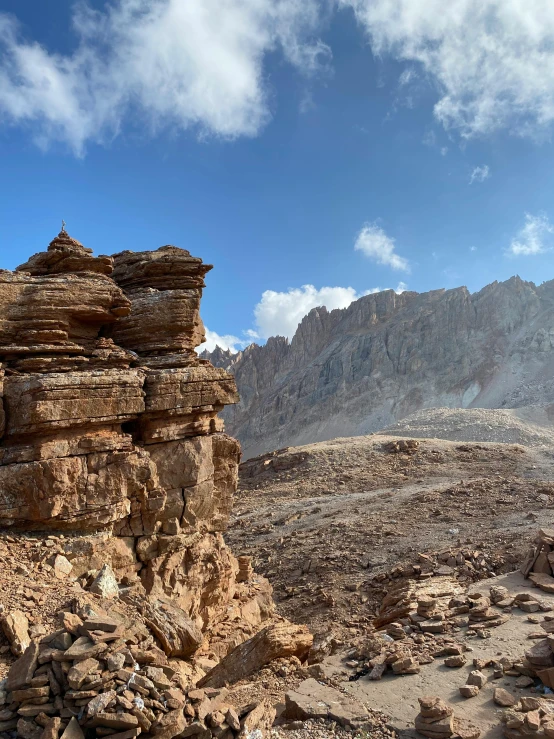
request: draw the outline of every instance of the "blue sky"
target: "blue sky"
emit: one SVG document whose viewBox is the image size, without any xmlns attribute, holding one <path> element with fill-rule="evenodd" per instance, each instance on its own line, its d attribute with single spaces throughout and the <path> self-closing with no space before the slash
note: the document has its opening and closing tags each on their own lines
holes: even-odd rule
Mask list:
<svg viewBox="0 0 554 739">
<path fill-rule="evenodd" d="M 554 227 L 552 129 L 554 118 L 554 6 L 545 0 L 427 0 L 119 0 L 89 3 L 2 0 L 0 7 L 0 266 L 11 269 L 48 244 L 65 218 L 69 233 L 99 253 L 156 248 L 166 242 L 181 246 L 216 266 L 208 277 L 201 311 L 212 341 L 238 347 L 255 332 L 262 340 L 275 332 L 291 336 L 300 317 L 316 304 L 339 307 L 375 288 L 423 290 L 466 285 L 472 290 L 515 274 L 538 283 L 554 278 Z"/>
</svg>

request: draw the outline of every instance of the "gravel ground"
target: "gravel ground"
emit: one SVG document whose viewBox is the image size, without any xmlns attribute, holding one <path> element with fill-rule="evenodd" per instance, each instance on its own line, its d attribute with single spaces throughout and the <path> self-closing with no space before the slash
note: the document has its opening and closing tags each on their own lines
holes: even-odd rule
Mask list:
<svg viewBox="0 0 554 739">
<path fill-rule="evenodd" d="M 393 739 L 396 735 L 395 731 L 388 728 L 385 723 L 376 718 L 375 724 L 362 731 L 357 731 L 344 728 L 334 723 L 321 720 L 294 722 L 286 726 L 274 727 L 271 732 L 271 738 L 276 739 L 329 739 L 337 737 L 341 739 Z"/>
<path fill-rule="evenodd" d="M 384 429 L 380 434 L 422 438 L 434 438 L 464 442 L 474 442 L 515 443 L 530 447 L 550 445 L 554 444 L 554 426 L 544 426 L 532 422 L 533 414 L 531 408 L 498 410 L 499 409 L 467 409 L 433 408 L 419 411 Z M 524 411 L 530 420 L 524 420 L 517 415 Z M 544 415 L 538 407 L 536 417 Z"/>
</svg>

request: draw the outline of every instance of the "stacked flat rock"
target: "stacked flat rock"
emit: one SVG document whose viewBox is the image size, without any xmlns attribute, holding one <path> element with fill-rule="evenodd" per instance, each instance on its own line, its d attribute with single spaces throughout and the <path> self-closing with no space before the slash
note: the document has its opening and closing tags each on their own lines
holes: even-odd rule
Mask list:
<svg viewBox="0 0 554 739">
<path fill-rule="evenodd" d="M 84 246 L 63 230 L 51 241 L 46 252 L 41 252 L 34 255 L 25 263 L 16 268 L 18 272 L 27 272 L 33 275 L 49 275 L 66 273 L 89 272 L 110 275 L 113 270 L 113 258 L 103 255 L 94 258 L 92 250 Z"/>
<path fill-rule="evenodd" d="M 112 570 L 111 597 L 119 598 L 119 585 L 126 584 L 126 599 L 135 600 L 153 624 L 164 622 L 173 656 L 183 656 L 198 646 L 198 639 L 187 640 L 192 633 L 217 643 L 211 651 L 219 657 L 254 634 L 274 613 L 270 586 L 264 578 L 255 577 L 245 561 L 241 568 L 223 541 L 236 488 L 240 450 L 238 442 L 225 434 L 217 412 L 238 400 L 235 383 L 228 373 L 199 358 L 194 350 L 205 339 L 199 308 L 208 266 L 185 250 L 170 246 L 147 252 L 124 251 L 114 257 L 97 256 L 62 230 L 45 252 L 36 254 L 14 272 L 0 272 L 0 526 L 14 531 L 64 532 L 62 559 L 49 562 L 56 572 L 88 587 L 107 565 Z"/>
<path fill-rule="evenodd" d="M 454 715 L 453 709 L 439 697 L 433 696 L 426 696 L 418 699 L 421 710 L 415 720 L 415 728 L 417 732 L 431 739 L 447 739 L 452 736 L 461 739 L 478 739 L 481 733 L 479 729 L 468 721 Z"/>
<path fill-rule="evenodd" d="M 23 654 L 12 666 L 0 692 L 0 736 L 14 731 L 24 739 L 56 739 L 60 733 L 66 739 L 84 739 L 84 735 L 120 739 L 131 739 L 139 735 L 170 739 L 178 735 L 232 739 L 246 728 L 251 732 L 269 718 L 270 709 L 261 703 L 238 708 L 229 702 L 227 689 L 184 690 L 182 680 L 163 652 L 155 647 L 147 629 L 139 623 L 97 615 L 88 607 L 88 615 L 81 610 L 82 618 L 72 613 L 63 614 L 65 628 L 31 643 Z"/>
<path fill-rule="evenodd" d="M 539 739 L 543 737 L 554 739 L 554 715 L 552 711 L 552 704 L 548 701 L 544 701 L 537 697 L 522 697 L 518 703 L 504 712 L 501 718 L 504 737 L 508 739 L 520 739 L 532 737 Z"/>
<path fill-rule="evenodd" d="M 447 739 L 453 735 L 453 709 L 439 697 L 433 696 L 426 696 L 418 699 L 420 704 L 420 711 L 415 720 L 415 728 L 417 732 L 431 739 Z"/>
<path fill-rule="evenodd" d="M 498 626 L 506 622 L 510 618 L 509 614 L 501 614 L 491 607 L 491 598 L 480 594 L 471 594 L 468 598 L 470 607 L 469 614 L 469 626 L 475 630 L 482 628 L 489 628 Z"/>
<path fill-rule="evenodd" d="M 531 580 L 535 586 L 549 593 L 554 593 L 554 530 L 550 529 L 540 529 L 535 539 L 526 559 L 521 568 L 523 575 Z"/>
</svg>

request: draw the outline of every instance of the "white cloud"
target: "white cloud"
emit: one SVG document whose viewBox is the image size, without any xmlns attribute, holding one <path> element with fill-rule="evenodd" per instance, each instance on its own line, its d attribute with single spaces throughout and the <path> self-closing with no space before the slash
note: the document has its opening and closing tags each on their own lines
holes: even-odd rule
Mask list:
<svg viewBox="0 0 554 739">
<path fill-rule="evenodd" d="M 308 284 L 298 288 L 292 288 L 285 292 L 278 292 L 271 290 L 266 290 L 262 295 L 261 301 L 255 306 L 254 313 L 257 332 L 261 338 L 266 339 L 272 336 L 279 335 L 292 338 L 301 320 L 315 307 L 324 306 L 329 310 L 337 308 L 345 308 L 361 296 L 351 287 L 324 287 L 317 289 L 312 285 Z"/>
<path fill-rule="evenodd" d="M 475 167 L 470 175 L 469 184 L 476 182 L 482 183 L 491 176 L 490 173 L 490 169 L 488 165 L 484 165 L 483 167 Z"/>
<path fill-rule="evenodd" d="M 408 272 L 410 271 L 409 261 L 395 253 L 395 240 L 387 235 L 383 229 L 376 224 L 367 223 L 361 230 L 356 238 L 355 249 L 361 251 L 367 256 L 380 264 L 389 266 L 393 269 Z"/>
<path fill-rule="evenodd" d="M 381 288 L 377 287 L 358 294 L 352 287 L 323 287 L 319 289 L 312 285 L 307 284 L 299 288 L 291 288 L 284 292 L 277 292 L 269 289 L 263 293 L 261 301 L 257 304 L 254 310 L 257 337 L 264 339 L 277 335 L 285 336 L 291 339 L 303 318 L 315 307 L 325 306 L 329 311 L 338 308 L 346 308 L 354 301 L 365 295 L 381 292 Z M 399 294 L 407 289 L 407 285 L 400 281 L 395 291 Z"/>
<path fill-rule="evenodd" d="M 205 328 L 206 341 L 197 347 L 196 351 L 200 353 L 205 350 L 211 352 L 218 346 L 225 350 L 229 350 L 233 353 L 244 347 L 245 342 L 233 335 L 220 335 L 215 332 Z"/>
<path fill-rule="evenodd" d="M 468 249 L 472 252 L 473 252 L 477 251 L 477 247 L 476 246 L 472 246 Z"/>
<path fill-rule="evenodd" d="M 440 149 L 441 156 L 445 157 L 448 152 L 448 147 L 445 146 Z"/>
<path fill-rule="evenodd" d="M 255 306 L 254 313 L 256 327 L 242 332 L 245 338 L 241 339 L 232 335 L 221 336 L 206 328 L 206 342 L 196 349 L 199 353 L 206 349 L 211 352 L 217 346 L 235 353 L 258 339 L 264 341 L 271 336 L 284 336 L 291 340 L 302 320 L 313 308 L 324 306 L 330 311 L 339 308 L 346 308 L 354 301 L 366 295 L 382 292 L 381 288 L 375 287 L 358 294 L 352 287 L 323 287 L 319 289 L 310 284 L 297 288 L 293 288 L 280 292 L 268 290 L 263 293 L 260 302 Z M 407 290 L 407 284 L 400 281 L 394 291 L 399 294 Z"/>
<path fill-rule="evenodd" d="M 445 127 L 458 129 L 464 137 L 487 134 L 504 127 L 519 135 L 544 135 L 554 120 L 554 4 L 547 0 L 415 0 L 338 0 L 339 6 L 353 9 L 357 19 L 366 32 L 374 53 L 381 56 L 388 54 L 412 68 L 417 64 L 433 83 L 439 97 L 434 109 L 435 116 Z"/>
<path fill-rule="evenodd" d="M 124 122 L 131 120 L 152 134 L 161 127 L 194 128 L 198 134 L 231 137 L 256 135 L 269 118 L 267 81 L 264 76 L 264 59 L 268 53 L 279 50 L 285 59 L 307 76 L 329 61 L 330 49 L 312 36 L 318 27 L 320 8 L 317 0 L 186 0 L 116 0 L 99 11 L 82 2 L 75 5 L 72 21 L 78 40 L 75 51 L 65 55 L 47 49 L 32 40 L 23 39 L 14 17 L 0 13 L 0 115 L 7 123 L 30 125 L 35 142 L 45 147 L 55 139 L 66 143 L 81 156 L 88 141 L 105 142 L 117 135 Z"/>
<path fill-rule="evenodd" d="M 525 224 L 512 241 L 507 253 L 513 256 L 524 256 L 540 254 L 550 250 L 548 242 L 553 240 L 548 238 L 554 233 L 554 227 L 550 222 L 547 216 L 543 214 L 535 216 L 526 213 L 525 220 Z"/>
</svg>

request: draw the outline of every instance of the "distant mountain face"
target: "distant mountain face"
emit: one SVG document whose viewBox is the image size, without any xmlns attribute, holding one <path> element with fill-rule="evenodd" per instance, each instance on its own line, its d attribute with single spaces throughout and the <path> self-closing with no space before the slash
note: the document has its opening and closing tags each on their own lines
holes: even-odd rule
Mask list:
<svg viewBox="0 0 554 739">
<path fill-rule="evenodd" d="M 502 283 L 496 282 L 471 295 L 465 287 L 424 293 L 387 291 L 362 297 L 345 309 L 314 308 L 301 322 L 291 342 L 282 337 L 271 337 L 263 347 L 253 344 L 237 355 L 218 349 L 203 356 L 234 373 L 242 400 L 224 411 L 227 431 L 241 440 L 245 458 L 282 447 L 375 432 L 420 409 L 435 407 L 466 408 L 513 408 L 554 403 L 554 280 L 538 286 L 514 277 Z"/>
</svg>

